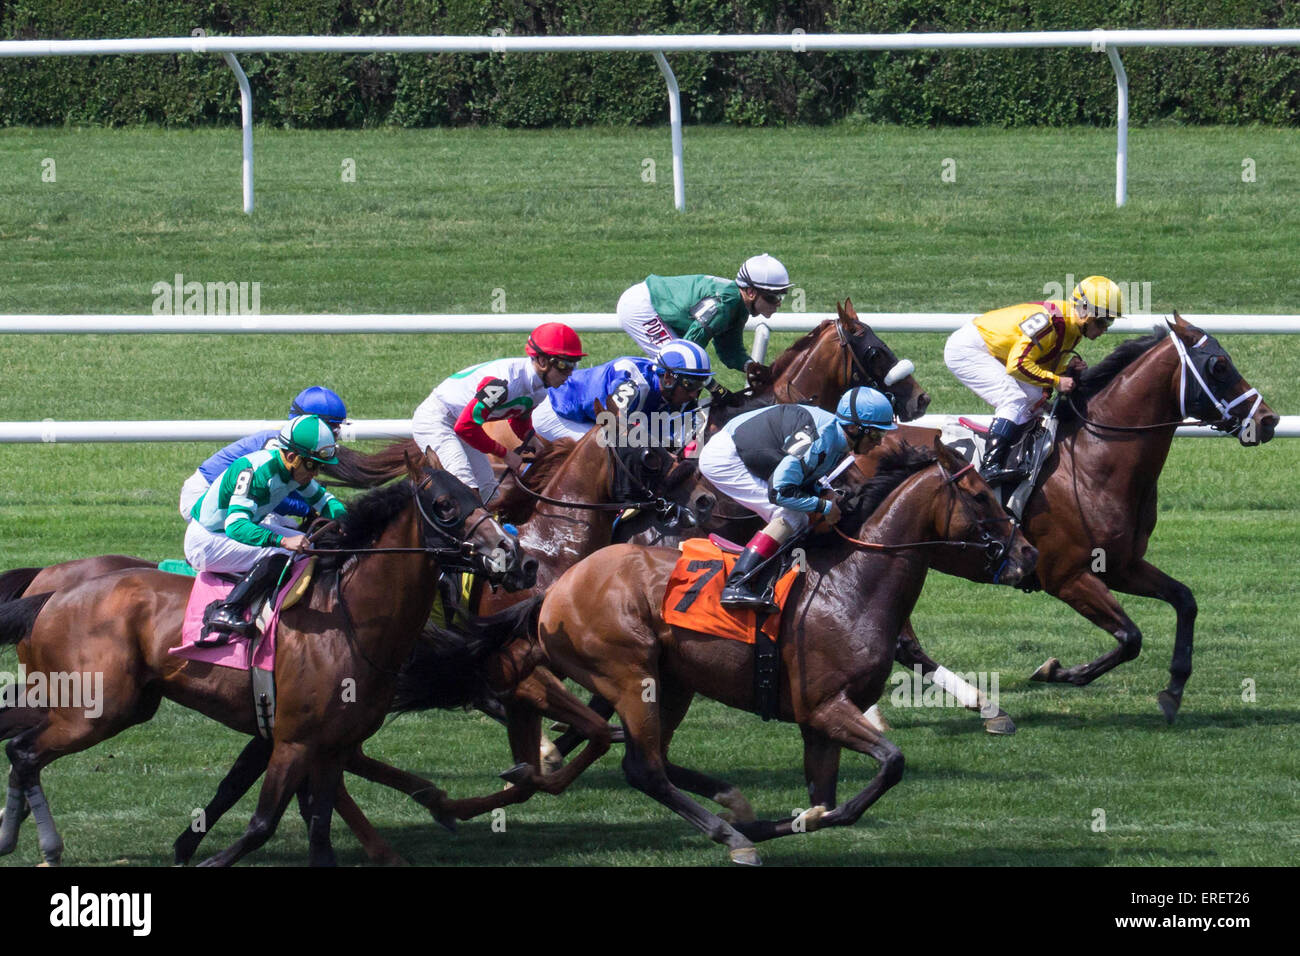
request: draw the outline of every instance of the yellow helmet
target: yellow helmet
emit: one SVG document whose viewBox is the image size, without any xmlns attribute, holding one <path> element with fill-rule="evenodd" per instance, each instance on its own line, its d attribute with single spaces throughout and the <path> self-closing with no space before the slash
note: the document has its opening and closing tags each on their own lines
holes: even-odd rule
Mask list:
<svg viewBox="0 0 1300 956">
<path fill-rule="evenodd" d="M 1090 276 L 1081 280 L 1074 289 L 1071 296 L 1077 318 L 1082 322 L 1094 315 L 1112 319 L 1120 317 L 1122 313 L 1122 295 L 1120 287 L 1114 281 L 1102 276 Z"/>
</svg>

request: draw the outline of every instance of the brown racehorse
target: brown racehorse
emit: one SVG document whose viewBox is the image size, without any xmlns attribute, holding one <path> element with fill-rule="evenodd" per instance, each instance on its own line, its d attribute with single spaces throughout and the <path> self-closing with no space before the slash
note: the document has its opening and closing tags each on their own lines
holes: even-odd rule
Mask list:
<svg viewBox="0 0 1300 956">
<path fill-rule="evenodd" d="M 758 864 L 753 842 L 825 826 L 853 824 L 903 773 L 903 753 L 865 721 L 862 711 L 879 698 L 893 662 L 898 633 L 920 594 L 932 553 L 948 542 L 983 542 L 991 526 L 1005 531 L 1011 522 L 986 484 L 949 449 L 936 441 L 932 454 L 913 450 L 886 461 L 862 490 L 847 522 L 867 548 L 832 538 L 824 548 L 808 549 L 810 570 L 792 592 L 782 618 L 778 717 L 799 724 L 805 741 L 805 770 L 814 809 L 796 820 L 726 822 L 683 794 L 668 772 L 668 744 L 697 692 L 739 709 L 755 710 L 753 652 L 749 646 L 665 624 L 660 610 L 668 578 L 680 554 L 676 550 L 615 544 L 576 564 L 548 590 L 538 624 L 541 643 L 556 669 L 613 703 L 628 735 L 623 767 L 630 784 L 678 813 L 715 841 L 727 845 L 734 863 Z M 841 807 L 836 806 L 836 781 L 841 747 L 867 754 L 880 763 L 879 771 L 864 790 Z M 1035 551 L 1016 529 L 1008 533 L 1002 577 L 1013 584 L 1032 572 Z"/>
<path fill-rule="evenodd" d="M 1240 374 L 1221 344 L 1175 314 L 1170 330 L 1123 343 L 1101 362 L 1083 373 L 1058 431 L 1055 454 L 1046 464 L 1038 487 L 1026 505 L 1023 525 L 1026 536 L 1039 550 L 1038 585 L 1114 637 L 1119 646 L 1088 663 L 1066 668 L 1052 657 L 1037 670 L 1032 679 L 1084 686 L 1119 664 L 1139 656 L 1143 635 L 1115 598 L 1114 591 L 1159 599 L 1173 606 L 1177 618 L 1169 686 L 1156 697 L 1167 721 L 1174 721 L 1190 674 L 1197 604 L 1189 588 L 1146 561 L 1145 553 L 1157 519 L 1157 483 L 1178 426 L 1188 414 L 1217 424 L 1248 446 L 1271 440 L 1279 418 Z M 920 442 L 938 434 L 933 429 L 899 428 L 905 440 Z M 1105 557 L 1104 570 L 1094 570 L 1099 553 Z"/>
<path fill-rule="evenodd" d="M 346 759 L 386 716 L 396 673 L 428 615 L 439 567 L 468 567 L 511 585 L 530 585 L 518 545 L 452 475 L 427 467 L 411 467 L 412 481 L 377 491 L 353 502 L 338 532 L 321 534 L 314 545 L 341 552 L 320 574 L 307 599 L 284 615 L 277 656 L 278 709 L 270 764 L 255 815 L 243 837 L 208 863 L 231 864 L 269 839 L 293 793 L 305 779 L 311 792 L 310 849 L 314 865 L 334 862 L 328 827 Z M 244 733 L 255 733 L 248 674 L 173 657 L 191 581 L 153 570 L 128 569 L 96 577 L 57 593 L 10 602 L 0 613 L 0 640 L 18 643 L 19 658 L 30 673 L 101 672 L 105 677 L 104 710 L 95 718 L 78 706 L 0 709 L 0 738 L 13 738 L 6 747 L 12 765 L 4 818 L 0 826 L 0 852 L 12 851 L 26 809 L 35 817 L 45 862 L 58 863 L 63 848 L 40 783 L 40 770 L 58 756 L 82 750 L 152 716 L 163 696 L 192 707 Z M 356 695 L 338 693 L 349 681 Z"/>
</svg>

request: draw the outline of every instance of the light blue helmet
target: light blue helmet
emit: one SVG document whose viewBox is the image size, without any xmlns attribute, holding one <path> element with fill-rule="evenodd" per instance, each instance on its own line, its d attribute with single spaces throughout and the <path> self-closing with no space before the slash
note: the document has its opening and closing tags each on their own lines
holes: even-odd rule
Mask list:
<svg viewBox="0 0 1300 956">
<path fill-rule="evenodd" d="M 337 430 L 347 417 L 347 408 L 341 397 L 331 390 L 320 386 L 312 386 L 300 392 L 293 400 L 289 414 L 290 418 L 306 415 L 316 415 L 325 421 L 332 429 Z"/>
<path fill-rule="evenodd" d="M 893 408 L 888 398 L 877 390 L 869 387 L 856 387 L 847 391 L 839 401 L 836 411 L 837 420 L 843 425 L 874 428 L 883 431 L 895 430 L 897 426 L 893 421 Z"/>
<path fill-rule="evenodd" d="M 661 349 L 655 359 L 655 367 L 661 371 L 688 378 L 707 379 L 712 376 L 711 363 L 707 352 L 698 344 L 682 339 L 678 339 L 670 342 Z"/>
</svg>

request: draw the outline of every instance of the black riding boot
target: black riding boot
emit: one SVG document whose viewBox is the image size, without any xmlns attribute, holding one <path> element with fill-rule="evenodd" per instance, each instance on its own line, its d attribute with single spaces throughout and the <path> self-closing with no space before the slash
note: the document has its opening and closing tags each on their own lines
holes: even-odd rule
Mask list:
<svg viewBox="0 0 1300 956">
<path fill-rule="evenodd" d="M 213 601 L 205 610 L 201 635 L 196 643 L 202 646 L 217 646 L 228 642 L 232 633 L 245 636 L 251 633 L 255 622 L 245 619 L 248 611 L 256 602 L 267 595 L 279 579 L 288 561 L 288 554 L 269 554 L 258 560 L 249 571 L 246 577 L 234 587 L 224 601 Z"/>
<path fill-rule="evenodd" d="M 719 603 L 725 607 L 746 607 L 770 613 L 777 611 L 776 605 L 764 598 L 766 576 L 760 572 L 769 559 L 762 557 L 753 547 L 747 547 L 737 559 L 729 575 Z"/>
<path fill-rule="evenodd" d="M 980 470 L 981 477 L 991 486 L 996 486 L 1009 479 L 1022 477 L 1017 469 L 1008 469 L 1005 463 L 1019 433 L 1019 428 L 1008 419 L 994 419 L 990 426 L 989 436 Z"/>
</svg>

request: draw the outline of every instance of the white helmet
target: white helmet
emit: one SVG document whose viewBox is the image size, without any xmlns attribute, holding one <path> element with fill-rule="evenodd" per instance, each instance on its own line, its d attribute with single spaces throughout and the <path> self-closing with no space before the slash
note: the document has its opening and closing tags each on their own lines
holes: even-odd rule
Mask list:
<svg viewBox="0 0 1300 956">
<path fill-rule="evenodd" d="M 792 285 L 787 270 L 780 261 L 768 254 L 764 253 L 747 259 L 738 272 L 736 280 L 738 285 L 781 294 L 788 292 Z"/>
</svg>

